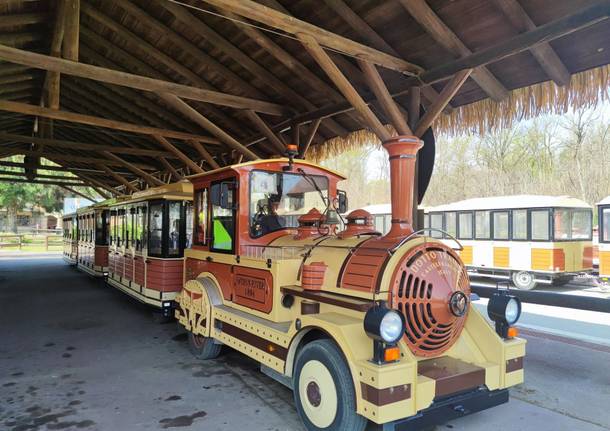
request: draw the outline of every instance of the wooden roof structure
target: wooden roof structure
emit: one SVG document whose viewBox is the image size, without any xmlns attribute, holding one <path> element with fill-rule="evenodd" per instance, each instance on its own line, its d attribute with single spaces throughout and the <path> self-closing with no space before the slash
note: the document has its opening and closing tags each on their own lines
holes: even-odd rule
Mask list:
<svg viewBox="0 0 610 431">
<path fill-rule="evenodd" d="M 64 186 L 89 185 L 105 196 L 126 194 L 234 163 L 282 154 L 287 143 L 297 144 L 301 154 L 311 159 L 376 137 L 385 141 L 392 133 L 421 135 L 432 126 L 443 131 L 483 130 L 508 124 L 516 119 L 593 103 L 607 96 L 610 85 L 610 0 L 256 0 L 0 0 L 0 158 L 24 154 L 24 163 L 0 160 L 0 167 L 23 167 L 26 180 Z M 73 172 L 78 179 L 67 181 L 52 175 L 36 175 L 41 157 L 59 164 L 50 170 Z"/>
</svg>

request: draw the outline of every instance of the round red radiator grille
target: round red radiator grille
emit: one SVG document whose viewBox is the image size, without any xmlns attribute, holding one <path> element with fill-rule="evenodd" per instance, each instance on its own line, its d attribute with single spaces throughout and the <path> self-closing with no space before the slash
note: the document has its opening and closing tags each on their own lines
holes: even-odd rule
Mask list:
<svg viewBox="0 0 610 431">
<path fill-rule="evenodd" d="M 456 253 L 451 249 L 440 243 L 426 243 L 415 247 L 406 254 L 395 270 L 392 280 L 389 301 L 392 306 L 404 315 L 406 323 L 404 337 L 411 350 L 415 355 L 427 357 L 437 356 L 450 348 L 460 334 L 465 323 L 469 307 L 470 287 L 467 272 Z"/>
</svg>

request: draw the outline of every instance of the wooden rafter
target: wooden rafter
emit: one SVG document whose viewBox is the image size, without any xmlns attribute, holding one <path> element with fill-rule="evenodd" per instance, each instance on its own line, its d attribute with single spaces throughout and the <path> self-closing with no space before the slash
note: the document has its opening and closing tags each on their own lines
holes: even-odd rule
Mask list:
<svg viewBox="0 0 610 431">
<path fill-rule="evenodd" d="M 317 119 L 311 123 L 308 130 L 307 135 L 303 141 L 299 151 L 300 157 L 305 157 L 306 154 L 311 144 L 312 143 L 321 121 L 321 119 Z"/>
<path fill-rule="evenodd" d="M 164 182 L 156 178 L 150 174 L 144 171 L 138 167 L 134 164 L 127 161 L 119 157 L 112 153 L 108 152 L 104 152 L 105 156 L 110 159 L 120 164 L 133 172 L 144 179 L 149 185 L 154 186 L 166 184 Z"/>
<path fill-rule="evenodd" d="M 552 47 L 547 43 L 541 43 L 541 44 L 531 47 L 530 51 L 540 65 L 547 74 L 556 84 L 561 86 L 566 85 L 570 82 L 570 74 L 566 67 Z M 493 0 L 493 2 L 502 12 L 519 32 L 524 32 L 536 29 L 535 24 L 517 0 Z"/>
<path fill-rule="evenodd" d="M 86 64 L 57 58 L 0 45 L 0 59 L 36 68 L 58 72 L 80 77 L 157 93 L 161 92 L 193 100 L 241 109 L 250 109 L 272 115 L 281 115 L 287 113 L 286 108 L 280 105 L 264 101 L 219 92 L 161 80 Z"/>
<path fill-rule="evenodd" d="M 457 57 L 464 57 L 472 54 L 472 52 L 444 22 L 440 18 L 430 7 L 425 0 L 399 0 L 400 3 L 419 24 L 428 33 L 443 47 Z M 472 76 L 475 81 L 491 98 L 497 101 L 504 100 L 508 95 L 508 91 L 487 68 L 481 67 L 474 71 Z"/>
<path fill-rule="evenodd" d="M 158 135 L 154 137 L 157 142 L 168 151 L 172 153 L 189 167 L 189 168 L 198 173 L 206 172 L 189 157 L 166 139 L 163 137 Z"/>
<path fill-rule="evenodd" d="M 424 69 L 404 60 L 351 40 L 280 12 L 249 0 L 204 0 L 208 3 L 220 8 L 230 10 L 239 15 L 281 30 L 298 37 L 302 36 L 311 38 L 321 45 L 347 54 L 403 73 L 414 74 L 420 73 Z"/>
<path fill-rule="evenodd" d="M 390 134 L 371 110 L 367 104 L 333 62 L 325 51 L 318 43 L 315 38 L 308 35 L 303 34 L 298 36 L 303 45 L 338 88 L 345 97 L 352 105 L 364 118 L 366 123 L 381 140 L 385 141 L 390 138 Z"/>
<path fill-rule="evenodd" d="M 279 154 L 283 154 L 285 151 L 285 143 L 280 135 L 274 133 L 263 119 L 255 112 L 251 110 L 244 111 L 248 118 L 256 127 L 267 139 L 268 141 L 272 143 L 274 148 Z"/>
<path fill-rule="evenodd" d="M 212 169 L 216 169 L 220 168 L 220 165 L 216 162 L 212 156 L 205 148 L 201 142 L 193 141 L 189 141 L 189 142 L 199 153 Z"/>
<path fill-rule="evenodd" d="M 37 170 L 42 170 L 63 172 L 70 172 L 75 171 L 87 173 L 92 173 L 97 174 L 104 173 L 103 170 L 73 166 L 70 166 L 64 163 L 62 166 L 48 165 L 40 165 L 35 166 Z M 0 161 L 0 166 L 12 167 L 25 169 L 26 164 L 18 162 Z M 114 171 L 123 176 L 130 175 L 134 175 L 128 172 Z M 68 166 L 71 169 L 68 171 Z"/>
<path fill-rule="evenodd" d="M 183 179 L 184 178 L 168 160 L 164 158 L 160 158 L 160 160 L 164 166 L 177 181 L 179 181 Z"/>
<path fill-rule="evenodd" d="M 65 186 L 61 185 L 63 186 L 58 186 L 60 187 L 71 193 L 82 197 L 88 200 L 93 201 L 94 199 L 90 196 L 87 195 L 72 188 L 68 186 Z"/>
<path fill-rule="evenodd" d="M 131 192 L 135 192 L 139 189 L 132 184 L 124 177 L 114 171 L 104 164 L 100 163 L 99 165 L 98 163 L 99 168 L 105 172 L 120 183 L 124 185 L 126 189 L 130 190 Z"/>
</svg>

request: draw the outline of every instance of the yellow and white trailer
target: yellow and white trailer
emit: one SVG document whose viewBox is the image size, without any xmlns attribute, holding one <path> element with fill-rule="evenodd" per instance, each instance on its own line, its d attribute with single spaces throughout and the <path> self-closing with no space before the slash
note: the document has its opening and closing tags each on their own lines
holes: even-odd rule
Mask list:
<svg viewBox="0 0 610 431">
<path fill-rule="evenodd" d="M 427 209 L 425 220 L 426 227 L 431 229 L 431 236 L 441 239 L 448 244 L 455 244 L 454 238 L 461 244 L 460 257 L 469 269 L 469 275 L 511 280 L 518 289 L 530 290 L 538 285 L 569 281 L 577 274 L 591 271 L 593 260 L 592 231 L 592 208 L 585 201 L 565 196 L 513 195 L 470 199 Z"/>
<path fill-rule="evenodd" d="M 597 204 L 598 208 L 598 228 L 599 240 L 598 251 L 599 263 L 599 279 L 604 285 L 608 285 L 610 282 L 610 195 Z"/>
</svg>

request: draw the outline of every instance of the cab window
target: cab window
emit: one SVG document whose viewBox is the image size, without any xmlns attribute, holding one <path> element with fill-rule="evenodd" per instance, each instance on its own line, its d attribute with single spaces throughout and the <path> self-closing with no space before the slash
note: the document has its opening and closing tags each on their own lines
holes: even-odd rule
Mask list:
<svg viewBox="0 0 610 431">
<path fill-rule="evenodd" d="M 195 226 L 194 245 L 207 245 L 208 233 L 208 187 L 198 191 L 195 194 L 195 208 L 194 212 L 195 222 L 194 220 Z"/>
<path fill-rule="evenodd" d="M 168 204 L 169 235 L 168 242 L 168 257 L 176 257 L 180 255 L 181 249 L 180 239 L 181 239 L 182 213 L 182 201 L 170 201 Z"/>
<path fill-rule="evenodd" d="M 315 208 L 323 213 L 327 207 L 328 197 L 328 179 L 323 176 L 276 172 L 253 171 L 250 176 L 250 235 L 255 238 L 281 229 L 298 227 L 298 217 Z"/>
<path fill-rule="evenodd" d="M 223 186 L 223 182 L 213 183 L 210 189 L 211 205 L 211 226 L 212 232 L 211 249 L 215 251 L 228 252 L 232 252 L 234 248 L 235 232 L 235 210 L 233 209 L 235 202 L 235 181 L 230 181 Z M 227 205 L 220 206 L 224 200 Z M 222 196 L 223 192 L 228 195 Z"/>
</svg>

